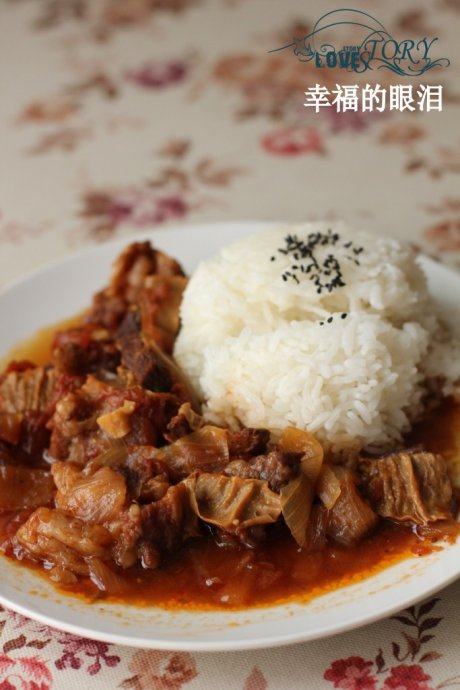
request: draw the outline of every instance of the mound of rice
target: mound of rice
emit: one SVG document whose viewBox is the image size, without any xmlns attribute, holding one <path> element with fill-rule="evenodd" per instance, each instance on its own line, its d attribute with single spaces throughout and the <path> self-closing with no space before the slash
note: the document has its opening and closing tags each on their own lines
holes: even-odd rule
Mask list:
<svg viewBox="0 0 460 690">
<path fill-rule="evenodd" d="M 440 383 L 445 394 L 456 392 L 460 376 L 460 347 L 441 327 L 428 293 L 424 276 L 411 249 L 395 240 L 353 232 L 347 227 L 316 223 L 284 227 L 251 236 L 224 248 L 216 257 L 200 265 L 187 286 L 181 309 L 182 327 L 175 348 L 175 356 L 189 376 L 203 400 L 206 419 L 221 424 L 269 427 L 275 435 L 289 424 L 309 430 L 335 452 L 382 448 L 395 445 L 423 411 L 429 389 Z M 307 241 L 317 232 L 322 239 L 332 233 L 339 237 L 334 241 L 315 244 L 314 259 L 323 267 L 322 282 L 327 281 L 328 255 L 339 261 L 343 285 L 321 290 L 308 273 L 300 270 L 292 253 L 282 253 L 288 235 Z"/>
</svg>

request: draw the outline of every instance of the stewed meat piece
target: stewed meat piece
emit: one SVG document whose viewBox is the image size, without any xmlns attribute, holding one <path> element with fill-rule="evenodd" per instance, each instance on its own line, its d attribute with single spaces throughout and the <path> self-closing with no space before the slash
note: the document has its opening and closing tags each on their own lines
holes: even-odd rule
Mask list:
<svg viewBox="0 0 460 690">
<path fill-rule="evenodd" d="M 71 375 L 82 376 L 92 373 L 104 376 L 108 373 L 114 373 L 119 365 L 121 358 L 120 352 L 110 332 L 105 328 L 90 324 L 86 324 L 81 326 L 72 328 L 62 331 L 58 331 L 55 335 L 52 346 L 52 361 L 58 370 Z"/>
<path fill-rule="evenodd" d="M 377 516 L 364 498 L 359 493 L 353 473 L 348 468 L 335 467 L 333 471 L 337 474 L 340 484 L 340 494 L 329 513 L 327 530 L 328 536 L 342 544 L 349 545 L 357 542 L 373 530 L 377 522 Z"/>
<path fill-rule="evenodd" d="M 169 391 L 178 397 L 182 403 L 187 402 L 191 403 L 194 408 L 198 409 L 198 401 L 191 385 L 188 380 L 171 357 L 161 350 L 153 340 L 147 342 L 143 335 L 128 331 L 118 336 L 118 342 L 121 350 L 122 364 L 131 375 L 136 383 L 150 391 L 155 392 Z"/>
<path fill-rule="evenodd" d="M 116 440 L 122 440 L 127 445 L 162 445 L 163 435 L 171 418 L 178 412 L 179 400 L 171 393 L 154 393 L 136 385 L 125 387 L 121 381 L 103 382 L 90 375 L 80 390 L 61 399 L 51 420 L 48 425 L 52 432 L 50 448 L 50 455 L 57 459 L 69 459 L 78 464 L 84 464 L 108 448 Z"/>
<path fill-rule="evenodd" d="M 250 458 L 265 453 L 270 439 L 270 434 L 267 429 L 253 428 L 243 428 L 242 430 L 229 432 L 229 452 L 231 457 L 238 458 Z"/>
<path fill-rule="evenodd" d="M 148 544 L 152 544 L 156 550 L 171 552 L 175 550 L 189 537 L 199 535 L 198 521 L 191 509 L 186 486 L 183 481 L 175 486 L 171 486 L 163 497 L 159 500 L 146 505 L 141 508 L 142 527 L 142 541 Z"/>
<path fill-rule="evenodd" d="M 300 454 L 286 453 L 275 449 L 265 454 L 250 458 L 247 460 L 233 460 L 224 469 L 225 474 L 229 476 L 238 476 L 244 478 L 260 479 L 266 481 L 273 491 L 279 492 L 282 487 L 297 476 L 299 469 Z"/>
<path fill-rule="evenodd" d="M 192 408 L 190 403 L 183 403 L 179 409 L 178 413 L 171 420 L 168 425 L 165 435 L 166 440 L 170 443 L 173 443 L 182 437 L 190 434 L 200 428 L 204 425 L 204 419 L 196 412 Z M 231 444 L 230 439 L 228 444 Z"/>
<path fill-rule="evenodd" d="M 183 271 L 179 263 L 162 252 L 153 248 L 149 242 L 137 242 L 128 246 L 115 262 L 113 272 L 109 284 L 106 288 L 95 295 L 92 306 L 87 318 L 89 322 L 105 326 L 110 329 L 115 329 L 121 322 L 130 306 L 135 303 L 147 276 L 184 276 Z"/>
<path fill-rule="evenodd" d="M 125 475 L 130 497 L 142 504 L 147 503 L 161 499 L 168 490 L 170 482 L 170 478 L 167 464 L 159 459 L 157 450 L 152 446 L 134 446 L 129 448 L 123 466 L 119 468 Z"/>
<path fill-rule="evenodd" d="M 142 332 L 149 342 L 154 341 L 161 350 L 168 354 L 172 354 L 175 339 L 179 330 L 179 310 L 187 280 L 183 275 L 150 275 L 145 278 L 144 285 L 139 292 L 137 300 L 140 314 Z"/>
<path fill-rule="evenodd" d="M 131 372 L 134 376 L 136 383 L 149 390 L 156 392 L 170 391 L 173 384 L 173 378 L 171 372 L 165 363 L 163 359 L 159 357 L 157 352 L 146 345 L 142 338 L 137 334 L 120 337 L 121 359 L 122 365 Z"/>
<path fill-rule="evenodd" d="M 0 382 L 0 412 L 8 414 L 24 414 L 28 412 L 45 413 L 51 406 L 55 397 L 56 371 L 50 367 L 31 367 L 21 371 L 12 370 L 6 373 Z"/>
<path fill-rule="evenodd" d="M 15 445 L 14 454 L 27 464 L 34 464 L 40 461 L 43 452 L 49 444 L 50 436 L 47 424 L 54 411 L 57 402 L 63 395 L 81 385 L 81 379 L 57 372 L 54 367 L 37 367 L 33 365 L 25 367 L 10 367 L 0 379 L 0 441 Z"/>
<path fill-rule="evenodd" d="M 362 477 L 363 487 L 377 513 L 383 517 L 400 522 L 410 522 L 423 525 L 429 522 L 451 517 L 452 486 L 448 476 L 445 460 L 442 456 L 417 450 L 409 450 L 394 453 L 374 459 L 368 458 L 361 460 L 359 467 Z"/>
</svg>

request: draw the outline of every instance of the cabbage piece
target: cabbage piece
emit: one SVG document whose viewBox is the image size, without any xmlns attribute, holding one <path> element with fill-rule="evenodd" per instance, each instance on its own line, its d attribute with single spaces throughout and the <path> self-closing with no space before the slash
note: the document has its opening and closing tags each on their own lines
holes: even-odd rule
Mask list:
<svg viewBox="0 0 460 690">
<path fill-rule="evenodd" d="M 47 505 L 51 503 L 55 492 L 55 488 L 52 476 L 48 471 L 8 465 L 6 466 L 0 466 L 0 511 L 8 511 L 26 509 L 30 508 L 34 509 L 42 505 Z"/>
<path fill-rule="evenodd" d="M 214 472 L 222 470 L 229 462 L 228 436 L 226 430 L 215 426 L 208 425 L 198 429 L 191 434 L 182 437 L 170 445 L 160 449 L 156 457 L 164 461 L 167 465 L 173 479 L 179 480 L 198 470 L 205 472 Z"/>
<path fill-rule="evenodd" d="M 316 485 L 323 461 L 323 450 L 321 445 L 312 434 L 289 426 L 283 433 L 277 446 L 284 452 L 293 453 L 302 453 L 299 475 L 282 488 L 280 492 L 282 512 L 285 521 L 292 535 L 299 546 L 303 547 L 306 542 L 307 527 L 311 511 Z"/>
<path fill-rule="evenodd" d="M 122 405 L 116 409 L 101 415 L 96 420 L 99 427 L 111 438 L 118 439 L 122 438 L 130 433 L 131 429 L 131 417 L 136 408 L 136 402 L 129 400 L 124 400 Z"/>
<path fill-rule="evenodd" d="M 185 418 L 189 425 L 191 430 L 195 431 L 200 428 L 204 425 L 204 421 L 201 415 L 194 411 L 190 403 L 186 402 L 181 405 L 178 411 L 178 415 L 181 415 Z"/>
<path fill-rule="evenodd" d="M 235 531 L 245 529 L 257 525 L 273 523 L 278 519 L 281 513 L 281 500 L 279 495 L 269 489 L 265 481 L 253 479 L 245 479 L 235 476 L 231 477 L 209 473 L 194 473 L 183 482 L 187 488 L 192 509 L 204 521 L 217 526 L 227 531 Z"/>
<path fill-rule="evenodd" d="M 53 566 L 48 572 L 48 576 L 52 581 L 64 586 L 70 587 L 78 582 L 78 579 L 74 573 L 67 569 L 62 566 Z"/>
<path fill-rule="evenodd" d="M 91 474 L 86 475 L 69 462 L 55 462 L 51 469 L 58 491 L 55 498 L 56 507 L 69 513 L 85 522 L 102 523 L 115 519 L 119 514 L 124 506 L 126 498 L 126 485 L 124 477 L 118 472 L 109 467 L 101 467 Z"/>
<path fill-rule="evenodd" d="M 109 532 L 102 525 L 87 525 L 80 520 L 73 518 L 58 510 L 53 510 L 43 507 L 37 509 L 19 529 L 16 534 L 16 539 L 18 543 L 32 558 L 70 571 L 74 573 L 84 575 L 88 575 L 88 566 L 85 559 L 91 556 L 102 558 L 110 557 L 109 547 L 113 540 Z"/>
<path fill-rule="evenodd" d="M 124 465 L 128 457 L 128 447 L 122 439 L 114 439 L 109 447 L 86 464 L 86 470 L 93 470 L 105 466 L 115 468 L 117 468 Z"/>
</svg>

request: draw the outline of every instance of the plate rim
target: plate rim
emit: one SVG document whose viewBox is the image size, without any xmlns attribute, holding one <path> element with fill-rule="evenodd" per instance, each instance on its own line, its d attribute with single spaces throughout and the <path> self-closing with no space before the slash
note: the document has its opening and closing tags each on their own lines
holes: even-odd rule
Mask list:
<svg viewBox="0 0 460 690">
<path fill-rule="evenodd" d="M 404 600 L 404 604 L 396 603 L 384 610 L 379 609 L 359 618 L 355 617 L 346 623 L 337 623 L 330 627 L 321 629 L 317 632 L 294 633 L 275 636 L 259 637 L 255 639 L 245 638 L 223 642 L 215 641 L 205 641 L 181 640 L 173 641 L 155 638 L 138 638 L 116 633 L 107 633 L 97 630 L 90 630 L 77 624 L 62 622 L 39 612 L 30 612 L 27 607 L 10 600 L 0 592 L 0 604 L 25 617 L 61 631 L 88 639 L 140 649 L 155 649 L 167 651 L 202 652 L 228 652 L 274 648 L 323 639 L 331 638 L 343 633 L 358 629 L 384 619 L 430 597 L 436 593 L 446 588 L 460 578 L 460 571 L 450 575 L 441 583 L 437 582 L 433 587 L 426 589 L 410 598 Z M 366 579 L 372 579 L 371 575 Z"/>
</svg>

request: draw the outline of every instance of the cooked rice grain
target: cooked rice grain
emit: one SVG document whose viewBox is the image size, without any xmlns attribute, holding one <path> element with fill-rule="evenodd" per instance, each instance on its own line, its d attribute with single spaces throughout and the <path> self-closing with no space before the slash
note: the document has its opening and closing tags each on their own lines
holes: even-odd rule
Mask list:
<svg viewBox="0 0 460 690">
<path fill-rule="evenodd" d="M 411 249 L 394 240 L 353 232 L 343 226 L 333 227 L 340 237 L 335 246 L 319 246 L 314 255 L 321 264 L 330 252 L 339 259 L 345 286 L 319 292 L 307 275 L 300 274 L 299 283 L 292 279 L 282 280 L 282 274 L 292 266 L 293 258 L 278 252 L 288 233 L 303 238 L 316 231 L 325 235 L 331 226 L 321 223 L 281 228 L 249 237 L 225 248 L 213 259 L 200 265 L 186 289 L 181 311 L 182 327 L 175 349 L 175 357 L 191 378 L 205 402 L 205 415 L 215 423 L 269 427 L 275 434 L 289 424 L 312 431 L 336 452 L 393 446 L 423 412 L 427 391 L 431 382 L 441 380 L 445 393 L 455 392 L 460 375 L 460 350 L 458 342 L 452 342 L 440 326 L 428 293 L 424 276 Z M 363 247 L 358 265 L 350 259 L 349 242 L 355 247 Z"/>
</svg>

